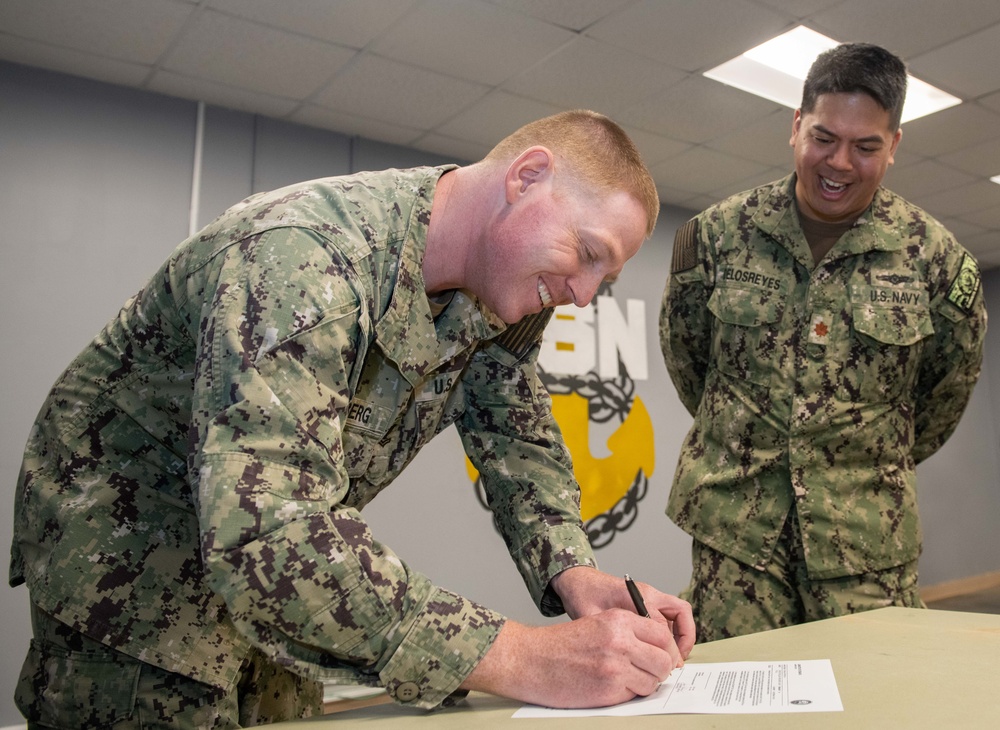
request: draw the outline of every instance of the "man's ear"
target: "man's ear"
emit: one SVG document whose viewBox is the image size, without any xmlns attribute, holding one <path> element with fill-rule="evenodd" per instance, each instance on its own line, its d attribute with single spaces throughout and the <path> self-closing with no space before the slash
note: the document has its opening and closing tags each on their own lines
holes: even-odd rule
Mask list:
<svg viewBox="0 0 1000 730">
<path fill-rule="evenodd" d="M 527 191 L 531 185 L 549 181 L 554 173 L 554 154 L 547 148 L 543 146 L 533 146 L 521 153 L 509 166 L 505 176 L 505 193 L 508 204 L 512 204 L 515 200 Z"/>
<path fill-rule="evenodd" d="M 888 165 L 894 165 L 894 157 L 902 136 L 902 128 L 899 126 L 893 136 L 890 145 L 890 151 L 888 161 Z"/>
<path fill-rule="evenodd" d="M 796 136 L 799 130 L 801 123 L 801 109 L 796 109 L 793 116 L 792 133 L 789 142 L 790 146 L 795 147 Z"/>
</svg>

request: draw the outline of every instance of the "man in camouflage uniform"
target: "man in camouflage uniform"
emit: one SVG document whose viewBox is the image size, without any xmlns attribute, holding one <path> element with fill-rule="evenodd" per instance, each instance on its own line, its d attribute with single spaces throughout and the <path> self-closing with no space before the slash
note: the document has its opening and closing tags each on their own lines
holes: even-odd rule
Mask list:
<svg viewBox="0 0 1000 730">
<path fill-rule="evenodd" d="M 936 452 L 956 427 L 979 375 L 986 318 L 977 263 L 936 220 L 880 185 L 902 135 L 899 126 L 906 85 L 906 67 L 897 57 L 876 46 L 848 43 L 821 55 L 810 71 L 791 131 L 796 173 L 784 179 L 729 198 L 698 215 L 678 230 L 660 320 L 661 343 L 669 374 L 695 422 L 683 444 L 667 510 L 671 519 L 694 538 L 692 581 L 686 594 L 693 606 L 700 640 L 712 640 L 890 605 L 920 606 L 916 564 L 921 547 L 914 465 Z"/>
<path fill-rule="evenodd" d="M 384 686 L 396 701 L 431 709 L 461 690 L 478 689 L 534 702 L 566 706 L 614 703 L 651 692 L 695 643 L 689 605 L 643 585 L 655 622 L 636 616 L 622 578 L 599 573 L 580 521 L 578 484 L 535 367 L 542 329 L 554 305 L 589 302 L 603 280 L 615 277 L 651 231 L 659 211 L 655 188 L 632 143 L 615 123 L 590 112 L 568 112 L 525 126 L 473 166 L 394 170 L 313 181 L 248 198 L 184 243 L 66 370 L 50 393 L 28 441 L 17 496 L 10 582 L 29 586 L 35 635 L 17 690 L 17 703 L 35 727 L 242 727 L 316 713 L 321 679 Z M 506 543 L 534 599 L 547 616 L 566 612 L 577 621 L 543 627 L 526 627 L 429 582 L 372 535 L 359 511 L 400 473 L 427 441 L 453 422 L 482 476 Z"/>
</svg>

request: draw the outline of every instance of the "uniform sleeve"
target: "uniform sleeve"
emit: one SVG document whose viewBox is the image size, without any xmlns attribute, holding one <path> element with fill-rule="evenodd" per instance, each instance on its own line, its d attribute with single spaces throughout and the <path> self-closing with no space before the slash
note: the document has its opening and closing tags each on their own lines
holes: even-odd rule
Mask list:
<svg viewBox="0 0 1000 730">
<path fill-rule="evenodd" d="M 670 275 L 663 296 L 659 322 L 660 344 L 668 372 L 682 402 L 692 416 L 697 412 L 704 390 L 710 355 L 712 331 L 712 318 L 708 306 L 713 286 L 711 261 L 703 239 L 699 218 L 689 221 L 678 230 L 675 236 Z"/>
<path fill-rule="evenodd" d="M 434 586 L 374 538 L 359 512 L 342 504 L 349 487 L 341 437 L 355 369 L 363 360 L 368 325 L 365 299 L 352 269 L 305 230 L 275 230 L 231 248 L 219 266 L 218 284 L 203 313 L 196 374 L 192 456 L 203 557 L 210 587 L 224 598 L 236 627 L 274 660 L 310 678 L 342 676 L 345 663 L 401 701 L 428 708 L 440 704 L 465 679 L 491 645 L 504 621 L 502 616 Z"/>
<path fill-rule="evenodd" d="M 987 322 L 987 318 L 978 265 L 970 254 L 962 252 L 951 258 L 949 265 L 941 267 L 936 292 L 932 292 L 931 308 L 934 334 L 923 354 L 916 387 L 914 460 L 919 463 L 937 451 L 954 431 L 968 403 L 980 373 Z"/>
<path fill-rule="evenodd" d="M 557 616 L 565 611 L 557 595 L 549 587 L 550 580 L 564 570 L 577 565 L 597 566 L 580 517 L 580 488 L 573 474 L 571 457 L 552 413 L 551 398 L 537 375 L 537 359 L 542 331 L 552 312 L 548 310 L 509 329 L 500 340 L 475 355 L 463 379 L 467 406 L 457 426 L 468 456 L 480 473 L 495 522 L 532 597 L 544 616 Z"/>
</svg>

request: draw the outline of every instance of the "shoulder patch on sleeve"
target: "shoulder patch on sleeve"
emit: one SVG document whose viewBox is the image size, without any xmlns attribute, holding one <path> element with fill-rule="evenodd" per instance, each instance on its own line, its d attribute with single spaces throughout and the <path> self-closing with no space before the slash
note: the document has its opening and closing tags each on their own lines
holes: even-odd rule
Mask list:
<svg viewBox="0 0 1000 730">
<path fill-rule="evenodd" d="M 674 242 L 671 266 L 671 273 L 677 273 L 689 270 L 697 265 L 697 239 L 699 228 L 698 219 L 692 218 L 677 230 Z"/>
<path fill-rule="evenodd" d="M 544 330 L 554 312 L 554 308 L 546 308 L 537 314 L 528 316 L 506 329 L 495 341 L 502 348 L 519 359 L 525 355 L 532 347 L 540 341 Z"/>
<path fill-rule="evenodd" d="M 971 313 L 973 304 L 979 291 L 981 284 L 979 267 L 971 255 L 965 253 L 961 265 L 957 274 L 950 285 L 946 299 L 952 304 L 967 314 Z"/>
</svg>

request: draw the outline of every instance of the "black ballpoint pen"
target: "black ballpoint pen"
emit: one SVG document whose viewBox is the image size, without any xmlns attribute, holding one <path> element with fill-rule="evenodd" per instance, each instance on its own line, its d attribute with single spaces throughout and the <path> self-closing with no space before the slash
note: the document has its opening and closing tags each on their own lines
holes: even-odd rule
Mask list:
<svg viewBox="0 0 1000 730">
<path fill-rule="evenodd" d="M 626 586 L 633 603 L 638 614 L 649 619 L 650 616 L 640 592 L 635 584 L 627 573 L 625 577 Z"/>
</svg>

